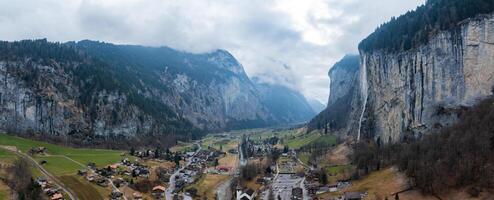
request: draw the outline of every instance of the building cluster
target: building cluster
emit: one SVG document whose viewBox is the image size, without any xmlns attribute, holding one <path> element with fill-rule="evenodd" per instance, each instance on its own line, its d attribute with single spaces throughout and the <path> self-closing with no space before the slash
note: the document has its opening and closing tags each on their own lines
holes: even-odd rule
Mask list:
<svg viewBox="0 0 494 200">
<path fill-rule="evenodd" d="M 184 155 L 185 158 L 189 159 L 190 163 L 183 169 L 179 171 L 178 175 L 175 178 L 175 184 L 176 190 L 180 190 L 186 186 L 187 184 L 191 184 L 195 182 L 199 175 L 206 172 L 213 173 L 218 173 L 223 170 L 228 170 L 225 168 L 218 167 L 208 170 L 211 166 L 215 166 L 217 163 L 219 158 L 225 153 L 212 148 L 210 148 L 206 150 L 201 150 L 197 152 L 186 152 Z"/>
<path fill-rule="evenodd" d="M 36 181 L 37 184 L 40 185 L 44 193 L 49 196 L 51 200 L 62 200 L 63 198 L 62 189 L 57 187 L 52 183 L 47 180 L 47 179 L 43 177 L 39 177 Z"/>
<path fill-rule="evenodd" d="M 324 185 L 320 183 L 319 178 L 320 178 L 317 172 L 311 169 L 307 175 L 306 173 L 306 183 L 305 187 L 307 188 L 308 193 L 312 198 L 316 199 L 316 196 L 321 194 L 328 193 L 332 193 L 339 192 L 343 191 L 351 186 L 350 180 L 339 180 L 334 183 Z M 342 196 L 335 198 L 335 200 L 359 200 L 364 198 L 367 194 L 364 192 L 344 192 Z"/>
</svg>

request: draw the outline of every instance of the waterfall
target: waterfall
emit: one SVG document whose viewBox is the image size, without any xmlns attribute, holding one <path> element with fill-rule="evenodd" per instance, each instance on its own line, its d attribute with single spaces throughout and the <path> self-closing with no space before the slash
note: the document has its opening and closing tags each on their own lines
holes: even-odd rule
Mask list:
<svg viewBox="0 0 494 200">
<path fill-rule="evenodd" d="M 360 90 L 363 101 L 362 110 L 359 121 L 358 133 L 357 137 L 357 141 L 361 140 L 360 139 L 361 133 L 362 123 L 364 116 L 365 111 L 368 98 L 368 91 L 367 74 L 366 63 L 363 59 L 362 62 L 362 69 L 360 73 L 361 86 L 361 90 Z"/>
</svg>

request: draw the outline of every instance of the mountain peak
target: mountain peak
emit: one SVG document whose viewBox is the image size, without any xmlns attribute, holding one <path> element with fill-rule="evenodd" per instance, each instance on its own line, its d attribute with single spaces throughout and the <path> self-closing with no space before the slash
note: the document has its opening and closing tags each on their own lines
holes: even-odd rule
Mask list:
<svg viewBox="0 0 494 200">
<path fill-rule="evenodd" d="M 242 75 L 240 76 L 246 75 L 243 67 L 230 52 L 227 51 L 222 49 L 219 49 L 207 54 L 208 58 L 208 62 L 209 62 L 217 66 L 222 69 L 230 71 L 237 75 Z"/>
</svg>

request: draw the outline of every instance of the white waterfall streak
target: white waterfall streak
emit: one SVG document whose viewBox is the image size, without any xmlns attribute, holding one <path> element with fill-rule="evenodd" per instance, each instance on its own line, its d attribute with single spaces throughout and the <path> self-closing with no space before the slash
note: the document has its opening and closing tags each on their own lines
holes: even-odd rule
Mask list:
<svg viewBox="0 0 494 200">
<path fill-rule="evenodd" d="M 357 141 L 360 141 L 361 133 L 362 123 L 364 116 L 366 108 L 366 106 L 368 98 L 368 91 L 367 74 L 366 63 L 363 58 L 363 60 L 361 60 L 362 68 L 360 72 L 361 90 L 361 95 L 363 99 L 362 111 L 360 116 L 359 123 L 357 139 Z"/>
</svg>

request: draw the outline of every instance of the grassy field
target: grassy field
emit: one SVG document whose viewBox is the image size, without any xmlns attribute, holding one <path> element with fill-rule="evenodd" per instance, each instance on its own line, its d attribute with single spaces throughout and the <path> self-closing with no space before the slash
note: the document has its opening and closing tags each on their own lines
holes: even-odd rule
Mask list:
<svg viewBox="0 0 494 200">
<path fill-rule="evenodd" d="M 0 162 L 5 163 L 9 163 L 13 162 L 16 158 L 16 155 L 13 153 L 9 151 L 4 149 L 0 149 Z"/>
<path fill-rule="evenodd" d="M 123 155 L 124 152 L 112 150 L 92 149 L 77 148 L 65 147 L 43 142 L 31 140 L 5 134 L 0 134 L 0 145 L 15 146 L 23 152 L 27 152 L 33 147 L 38 147 L 42 146 L 47 148 L 47 155 L 36 155 L 32 157 L 39 162 L 43 160 L 48 162 L 42 166 L 52 174 L 60 178 L 60 179 L 67 187 L 72 189 L 78 195 L 80 199 L 103 199 L 108 196 L 110 191 L 106 188 L 102 188 L 91 184 L 80 177 L 76 176 L 75 175 L 78 169 L 84 169 L 86 164 L 93 161 L 98 167 L 103 167 L 110 164 L 115 163 L 128 156 Z M 9 160 L 15 158 L 15 155 L 10 152 L 0 149 L 0 161 L 3 159 Z M 32 167 L 33 177 L 39 177 L 41 174 L 36 167 Z"/>
<path fill-rule="evenodd" d="M 309 163 L 310 153 L 306 152 L 301 152 L 297 154 L 297 156 L 304 164 L 308 165 Z"/>
<path fill-rule="evenodd" d="M 48 154 L 53 155 L 64 155 L 76 161 L 85 165 L 90 162 L 94 162 L 98 167 L 102 167 L 112 163 L 115 163 L 128 156 L 121 156 L 125 152 L 112 150 L 92 149 L 77 148 L 65 147 L 44 142 L 36 141 L 22 138 L 5 134 L 0 134 L 0 145 L 15 146 L 23 152 L 27 152 L 33 147 L 38 147 L 42 146 L 48 148 Z M 56 158 L 45 158 L 52 160 Z M 66 160 L 65 158 L 61 158 L 59 159 Z M 62 163 L 65 161 L 58 161 Z"/>
<path fill-rule="evenodd" d="M 192 151 L 194 148 L 194 144 L 190 143 L 186 143 L 182 142 L 179 141 L 177 145 L 176 145 L 171 148 L 170 147 L 170 151 L 175 152 L 185 152 Z"/>
<path fill-rule="evenodd" d="M 99 191 L 94 187 L 100 187 L 92 185 L 86 181 L 81 179 L 80 177 L 75 176 L 71 175 L 73 176 L 61 176 L 60 179 L 67 187 L 72 188 L 78 188 L 73 190 L 76 194 L 78 198 L 83 199 L 99 200 L 103 200 L 105 198 L 102 196 L 107 196 L 109 192 L 102 194 L 103 191 Z"/>
<path fill-rule="evenodd" d="M 292 130 L 273 130 L 265 129 L 267 130 L 256 132 L 255 132 L 249 135 L 251 140 L 258 141 L 266 139 L 273 137 L 277 137 L 281 139 L 285 139 L 290 137 L 294 137 L 300 134 L 298 129 Z"/>
<path fill-rule="evenodd" d="M 346 171 L 350 171 L 352 168 L 352 166 L 350 165 L 344 165 L 342 166 L 338 166 L 326 167 L 325 169 L 328 174 L 333 175 L 334 175 L 346 172 Z"/>
<path fill-rule="evenodd" d="M 318 144 L 333 145 L 337 143 L 336 138 L 336 136 L 332 135 L 323 135 L 318 132 L 315 131 L 308 134 L 304 134 L 298 135 L 294 137 L 290 137 L 286 139 L 283 140 L 283 144 L 286 145 L 292 149 L 298 149 L 304 146 L 311 144 Z"/>
<path fill-rule="evenodd" d="M 392 194 L 403 190 L 408 188 L 407 178 L 402 174 L 398 172 L 395 168 L 389 168 L 374 172 L 367 176 L 360 179 L 360 180 L 352 182 L 352 185 L 348 189 L 334 193 L 328 193 L 318 196 L 325 198 L 335 197 L 339 196 L 348 191 L 353 192 L 368 192 L 366 199 L 373 200 L 377 200 L 384 199 L 388 196 L 388 199 L 394 199 L 394 195 L 393 197 Z"/>
<path fill-rule="evenodd" d="M 236 168 L 237 168 L 239 160 L 239 158 L 238 154 L 231 154 L 227 152 L 225 156 L 219 159 L 218 164 L 219 162 L 219 166 L 223 166 L 230 167 L 233 172 Z"/>
<path fill-rule="evenodd" d="M 209 147 L 220 150 L 220 149 L 225 148 L 225 150 L 227 145 L 230 141 L 231 140 L 218 138 L 212 137 L 208 137 L 204 139 L 203 139 L 201 143 L 201 147 L 204 149 L 206 149 Z"/>
<path fill-rule="evenodd" d="M 0 200 L 6 200 L 11 198 L 8 198 L 9 196 L 10 191 L 7 185 L 5 185 L 1 180 L 0 183 Z"/>
<path fill-rule="evenodd" d="M 57 156 L 36 156 L 35 158 L 38 162 L 38 163 L 43 160 L 44 160 L 48 162 L 42 166 L 52 174 L 56 176 L 71 175 L 72 175 L 76 174 L 77 170 L 82 170 L 86 167 L 81 166 L 78 164 L 66 158 Z"/>
<path fill-rule="evenodd" d="M 228 180 L 229 176 L 227 175 L 225 175 L 207 174 L 194 184 L 189 187 L 189 188 L 193 187 L 197 189 L 199 191 L 196 193 L 202 197 L 207 197 L 207 199 L 216 199 L 216 189 L 219 185 L 227 180 Z"/>
</svg>

